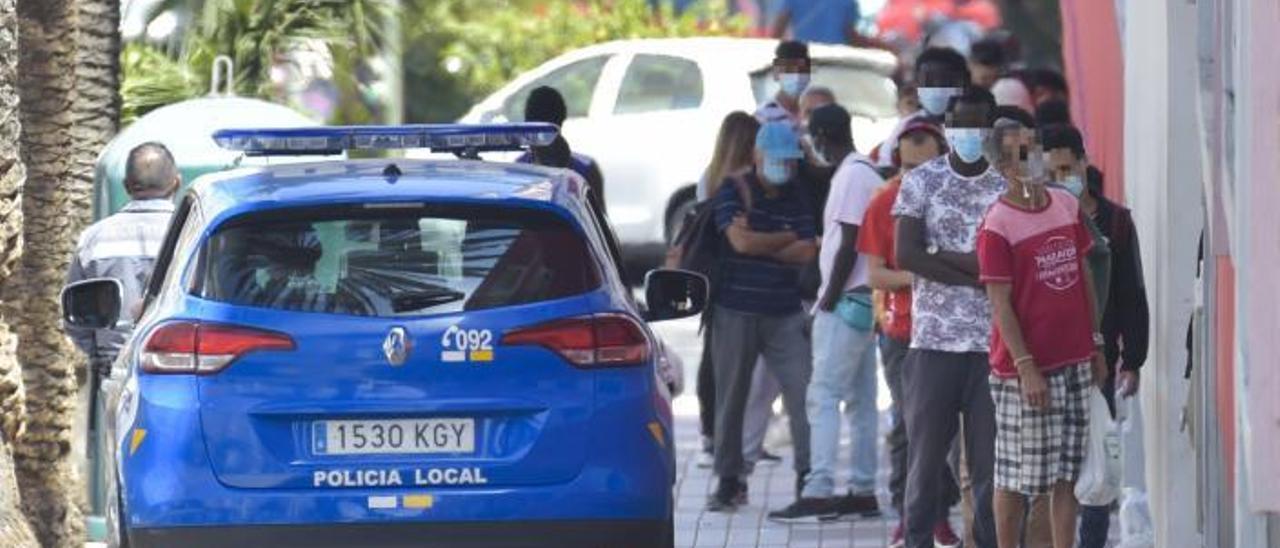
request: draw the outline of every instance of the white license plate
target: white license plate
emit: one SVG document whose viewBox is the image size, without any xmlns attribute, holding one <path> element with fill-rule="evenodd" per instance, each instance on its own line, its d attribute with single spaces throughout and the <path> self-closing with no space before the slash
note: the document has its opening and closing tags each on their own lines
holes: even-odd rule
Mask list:
<svg viewBox="0 0 1280 548">
<path fill-rule="evenodd" d="M 317 455 L 381 454 L 473 453 L 475 449 L 475 419 L 442 418 L 438 419 L 335 420 L 314 422 L 312 427 L 313 449 Z"/>
</svg>

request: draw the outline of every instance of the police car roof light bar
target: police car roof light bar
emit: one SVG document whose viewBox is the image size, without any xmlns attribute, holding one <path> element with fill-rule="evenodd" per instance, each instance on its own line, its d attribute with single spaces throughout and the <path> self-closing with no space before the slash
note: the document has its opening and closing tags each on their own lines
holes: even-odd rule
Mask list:
<svg viewBox="0 0 1280 548">
<path fill-rule="evenodd" d="M 479 152 L 512 151 L 552 144 L 558 133 L 558 128 L 552 124 L 540 123 L 517 123 L 513 124 L 423 124 L 384 126 L 342 126 L 287 128 L 225 129 L 214 132 L 213 139 L 221 148 L 242 152 L 249 156 L 280 156 L 333 155 L 352 150 L 430 149 L 434 152 L 451 152 L 462 157 L 474 158 Z"/>
</svg>

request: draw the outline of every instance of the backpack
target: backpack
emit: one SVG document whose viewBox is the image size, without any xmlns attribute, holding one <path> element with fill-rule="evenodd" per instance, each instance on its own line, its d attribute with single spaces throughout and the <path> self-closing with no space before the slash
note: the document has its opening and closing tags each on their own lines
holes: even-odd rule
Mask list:
<svg viewBox="0 0 1280 548">
<path fill-rule="evenodd" d="M 667 255 L 666 266 L 696 272 L 706 277 L 709 281 L 713 292 L 720 273 L 720 266 L 722 262 L 723 246 L 727 245 L 724 235 L 717 226 L 715 216 L 717 201 L 713 198 L 699 203 L 686 215 Z M 744 205 L 746 214 L 752 210 L 752 193 L 745 180 L 735 176 L 728 179 L 734 184 Z"/>
</svg>

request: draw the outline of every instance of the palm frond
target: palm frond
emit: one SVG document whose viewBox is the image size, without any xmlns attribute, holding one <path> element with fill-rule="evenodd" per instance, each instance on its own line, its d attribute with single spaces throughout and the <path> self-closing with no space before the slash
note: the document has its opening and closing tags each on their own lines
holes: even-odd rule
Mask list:
<svg viewBox="0 0 1280 548">
<path fill-rule="evenodd" d="M 162 51 L 149 45 L 134 43 L 124 46 L 121 57 L 122 80 L 121 85 L 122 107 L 121 118 L 122 126 L 131 123 L 139 117 L 157 108 L 199 96 L 202 90 L 197 81 L 186 67 L 170 58 Z"/>
</svg>

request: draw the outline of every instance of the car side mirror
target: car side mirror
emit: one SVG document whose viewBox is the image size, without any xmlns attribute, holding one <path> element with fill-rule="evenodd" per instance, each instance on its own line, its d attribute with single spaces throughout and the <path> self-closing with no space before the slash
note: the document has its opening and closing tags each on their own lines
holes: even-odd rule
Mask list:
<svg viewBox="0 0 1280 548">
<path fill-rule="evenodd" d="M 62 290 L 61 297 L 63 319 L 66 325 L 79 328 L 92 329 L 108 329 L 117 326 L 120 317 L 123 299 L 123 288 L 119 281 L 111 278 L 96 278 L 69 284 Z"/>
<path fill-rule="evenodd" d="M 647 310 L 645 320 L 653 322 L 684 318 L 700 314 L 707 306 L 709 283 L 706 277 L 694 272 L 676 269 L 656 269 L 647 273 L 645 280 L 645 290 Z"/>
</svg>

